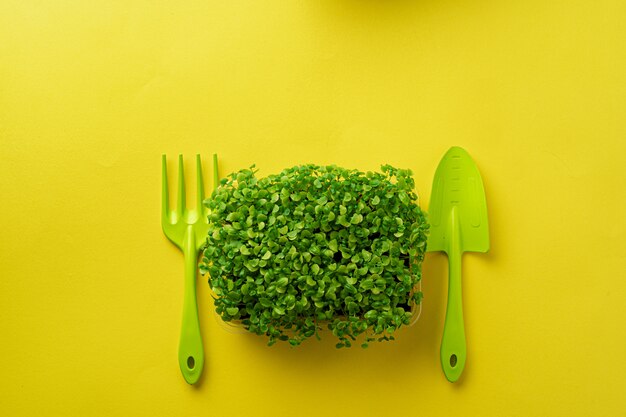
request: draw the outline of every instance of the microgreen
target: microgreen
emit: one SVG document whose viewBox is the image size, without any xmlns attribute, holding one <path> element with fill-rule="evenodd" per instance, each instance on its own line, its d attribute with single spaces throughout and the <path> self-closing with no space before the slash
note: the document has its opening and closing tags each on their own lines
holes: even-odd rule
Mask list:
<svg viewBox="0 0 626 417">
<path fill-rule="evenodd" d="M 268 336 L 268 345 L 287 340 L 293 347 L 312 336 L 318 337 L 324 324 L 338 340 L 337 348 L 350 347 L 359 335 L 365 334 L 365 342 L 360 345 L 366 348 L 370 342 L 392 340 L 394 331 L 410 322 L 412 305 L 421 303 L 422 293 L 415 288 L 420 279 L 429 226 L 424 213 L 418 205 L 411 171 L 383 165 L 380 173 L 350 170 L 335 166 L 320 166 L 308 164 L 290 168 L 264 178 L 257 178 L 255 166 L 235 172 L 220 181 L 220 185 L 203 204 L 210 209 L 208 234 L 200 266 L 215 294 L 215 309 L 224 321 L 238 321 L 252 333 Z"/>
</svg>

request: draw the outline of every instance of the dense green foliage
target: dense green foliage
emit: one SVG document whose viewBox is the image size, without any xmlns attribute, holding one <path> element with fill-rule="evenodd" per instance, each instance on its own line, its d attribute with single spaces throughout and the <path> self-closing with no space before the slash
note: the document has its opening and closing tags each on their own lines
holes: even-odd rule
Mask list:
<svg viewBox="0 0 626 417">
<path fill-rule="evenodd" d="M 209 273 L 209 283 L 215 294 L 216 312 L 226 321 L 240 321 L 250 332 L 268 336 L 270 345 L 281 339 L 295 345 L 318 333 L 323 322 L 338 339 L 337 347 L 350 346 L 358 335 L 365 333 L 364 348 L 369 341 L 393 339 L 392 333 L 401 326 L 409 323 L 413 303 L 419 304 L 423 294 L 414 288 L 421 278 L 421 267 L 426 247 L 428 224 L 418 204 L 411 171 L 382 166 L 382 173 L 365 173 L 333 166 L 302 165 L 284 170 L 278 174 L 258 179 L 254 167 L 230 174 L 204 203 L 210 210 L 210 226 L 200 268 L 203 273 Z"/>
</svg>

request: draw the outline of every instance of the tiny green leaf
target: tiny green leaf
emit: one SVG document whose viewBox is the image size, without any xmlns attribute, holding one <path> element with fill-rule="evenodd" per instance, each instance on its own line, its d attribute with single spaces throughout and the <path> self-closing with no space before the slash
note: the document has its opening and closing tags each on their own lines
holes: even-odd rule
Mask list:
<svg viewBox="0 0 626 417">
<path fill-rule="evenodd" d="M 360 214 L 356 214 L 354 215 L 353 215 L 350 222 L 353 224 L 358 224 L 362 222 L 363 220 L 363 216 Z"/>
</svg>

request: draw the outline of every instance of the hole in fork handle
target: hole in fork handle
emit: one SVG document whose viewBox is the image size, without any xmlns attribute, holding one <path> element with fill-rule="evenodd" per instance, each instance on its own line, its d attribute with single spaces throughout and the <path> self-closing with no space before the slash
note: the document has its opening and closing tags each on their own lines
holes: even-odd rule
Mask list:
<svg viewBox="0 0 626 417">
<path fill-rule="evenodd" d="M 453 369 L 456 366 L 457 362 L 457 358 L 456 354 L 452 354 L 450 357 L 450 365 Z"/>
</svg>

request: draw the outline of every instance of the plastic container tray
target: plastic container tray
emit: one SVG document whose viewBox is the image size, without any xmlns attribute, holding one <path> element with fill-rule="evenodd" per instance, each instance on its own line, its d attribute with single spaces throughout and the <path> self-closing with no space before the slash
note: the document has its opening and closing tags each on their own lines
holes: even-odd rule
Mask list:
<svg viewBox="0 0 626 417">
<path fill-rule="evenodd" d="M 248 333 L 248 332 L 243 325 L 240 320 L 236 320 L 228 322 L 224 321 L 219 314 L 218 315 L 214 308 L 212 308 L 212 314 L 221 327 L 226 331 L 233 334 L 239 334 Z M 411 308 L 412 315 L 410 323 L 406 326 L 411 327 L 418 321 L 422 311 L 422 302 L 418 305 L 412 302 L 412 310 Z M 414 291 L 421 291 L 421 279 L 414 289 Z M 216 296 L 214 292 L 211 289 L 211 295 Z"/>
</svg>

